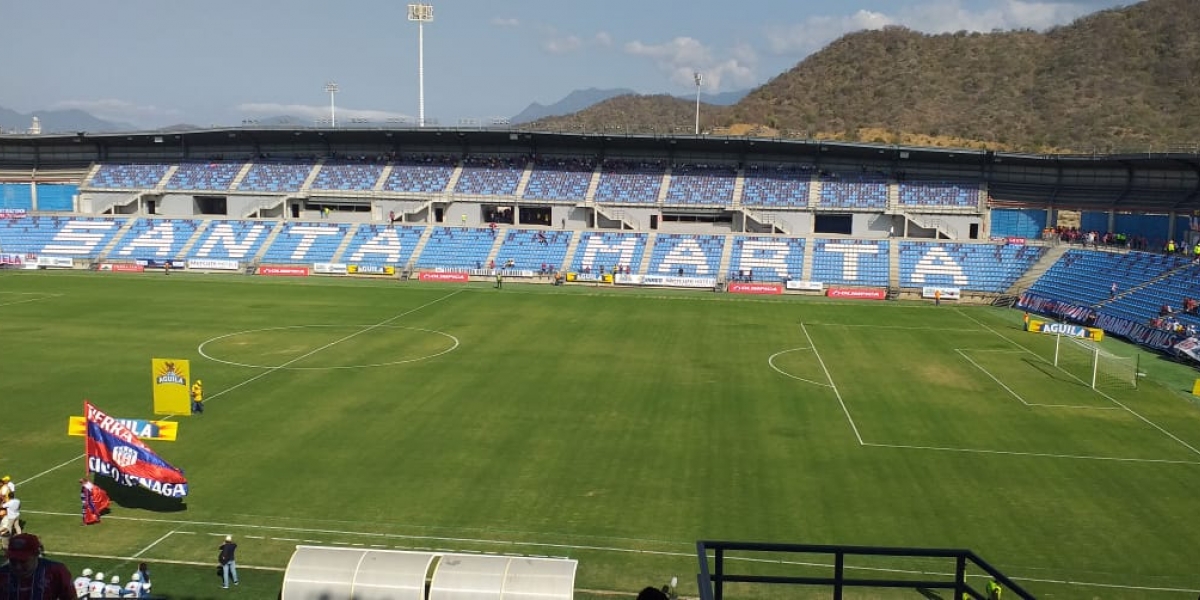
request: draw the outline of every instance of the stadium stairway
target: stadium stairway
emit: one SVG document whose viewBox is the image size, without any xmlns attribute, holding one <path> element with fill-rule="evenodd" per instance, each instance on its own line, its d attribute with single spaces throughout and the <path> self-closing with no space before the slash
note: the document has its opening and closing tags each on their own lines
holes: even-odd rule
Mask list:
<svg viewBox="0 0 1200 600">
<path fill-rule="evenodd" d="M 282 231 L 286 228 L 282 223 L 281 225 L 272 227 L 268 235 L 255 255 L 250 262 L 254 265 L 261 264 L 262 259 L 268 251 Z"/>
<path fill-rule="evenodd" d="M 806 281 L 812 281 L 814 258 L 814 246 L 812 238 L 804 238 L 805 251 L 802 259 L 801 276 L 801 280 Z"/>
<path fill-rule="evenodd" d="M 656 245 L 657 231 L 652 231 L 648 233 L 645 247 L 641 255 L 646 258 L 642 260 L 637 272 L 638 275 L 646 275 L 650 267 L 651 260 L 650 259 L 653 255 L 654 246 Z"/>
<path fill-rule="evenodd" d="M 180 164 L 172 164 L 167 170 L 163 177 L 159 180 L 154 189 L 155 192 L 160 194 L 165 192 L 167 183 L 170 182 L 174 175 L 180 168 Z"/>
<path fill-rule="evenodd" d="M 572 231 L 568 247 L 564 256 L 562 264 L 560 267 L 564 272 L 568 270 L 567 266 L 572 264 L 573 258 L 578 248 L 580 240 L 584 235 Z"/>
<path fill-rule="evenodd" d="M 509 228 L 507 227 L 498 227 L 496 233 L 493 244 L 484 263 L 485 265 L 490 264 L 496 264 L 497 258 L 499 256 L 499 252 L 508 234 Z"/>
<path fill-rule="evenodd" d="M 1017 296 L 1029 288 L 1039 279 L 1071 248 L 1067 245 L 1049 246 L 1045 254 L 1014 282 L 1012 286 L 1005 292 L 1004 296 Z"/>
<path fill-rule="evenodd" d="M 735 178 L 732 197 L 731 208 L 734 210 L 740 210 L 742 207 L 742 199 L 745 186 L 744 167 L 739 167 L 736 173 Z"/>
<path fill-rule="evenodd" d="M 528 185 L 530 179 L 535 165 L 533 161 L 528 162 L 523 170 L 513 194 L 514 198 L 522 198 Z"/>
<path fill-rule="evenodd" d="M 242 167 L 230 183 L 229 189 L 232 191 L 237 190 L 240 185 L 252 168 L 253 166 L 253 161 L 247 161 Z"/>
<path fill-rule="evenodd" d="M 808 202 L 808 207 L 815 207 L 819 205 L 821 195 L 822 183 L 819 176 L 818 177 L 815 172 L 810 176 Z"/>
<path fill-rule="evenodd" d="M 463 170 L 461 161 L 458 161 L 455 165 L 448 180 L 446 187 L 442 191 L 442 195 L 444 196 L 456 188 L 458 182 L 462 175 Z"/>
<path fill-rule="evenodd" d="M 587 206 L 595 206 L 595 195 L 598 188 L 602 172 L 602 163 L 598 161 L 590 180 L 585 194 L 584 203 Z M 563 263 L 567 265 L 571 263 Z"/>
<path fill-rule="evenodd" d="M 394 168 L 394 164 L 391 162 L 387 162 L 384 166 L 378 179 L 372 189 L 376 193 L 385 191 L 384 189 L 391 174 Z"/>
<path fill-rule="evenodd" d="M 405 268 L 407 272 L 411 273 L 414 269 L 420 255 L 431 236 L 435 226 L 429 225 L 424 228 L 410 256 L 409 261 Z"/>
<path fill-rule="evenodd" d="M 656 206 L 662 206 L 666 203 L 672 178 L 672 169 L 669 164 L 666 168 L 662 178 L 660 187 L 656 201 Z"/>
<path fill-rule="evenodd" d="M 193 248 L 204 235 L 207 230 L 215 221 L 211 219 L 202 219 L 190 239 L 181 248 L 178 256 L 185 258 L 189 256 Z"/>
<path fill-rule="evenodd" d="M 734 245 L 734 236 L 729 236 L 725 242 L 722 251 L 717 274 L 717 281 L 723 281 L 726 279 L 725 275 L 729 273 L 732 260 Z"/>
<path fill-rule="evenodd" d="M 900 244 L 893 242 L 888 244 L 889 250 L 889 280 L 888 284 L 890 297 L 892 290 L 896 290 L 897 296 L 901 285 L 901 280 Z"/>
<path fill-rule="evenodd" d="M 312 167 L 300 187 L 299 192 L 305 196 L 306 196 L 311 189 L 311 187 L 318 176 L 326 161 L 326 158 L 320 158 Z"/>
<path fill-rule="evenodd" d="M 341 259 L 349 246 L 351 245 L 355 238 L 355 233 L 357 230 L 357 226 L 353 226 L 346 236 L 345 235 L 331 257 L 329 262 L 338 263 L 343 262 Z"/>
<path fill-rule="evenodd" d="M 105 261 L 113 250 L 120 242 L 125 235 L 129 232 L 133 225 L 137 221 L 137 217 L 127 217 L 122 225 L 118 229 L 109 242 L 101 251 L 98 255 L 96 261 L 101 262 Z"/>
</svg>

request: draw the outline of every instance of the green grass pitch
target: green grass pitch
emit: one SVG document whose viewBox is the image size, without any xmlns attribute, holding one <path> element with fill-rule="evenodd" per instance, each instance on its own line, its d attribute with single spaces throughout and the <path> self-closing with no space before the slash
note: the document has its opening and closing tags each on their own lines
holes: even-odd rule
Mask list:
<svg viewBox="0 0 1200 600">
<path fill-rule="evenodd" d="M 865 303 L 590 287 L 440 285 L 366 280 L 0 272 L 0 395 L 3 405 L 0 469 L 18 481 L 27 529 L 42 536 L 49 552 L 78 571 L 85 566 L 127 578 L 138 561 L 151 562 L 157 592 L 177 598 L 275 598 L 293 548 L 300 543 L 571 557 L 577 560 L 580 597 L 632 592 L 679 575 L 683 595 L 695 595 L 695 542 L 700 539 L 970 548 L 1044 598 L 1194 598 L 1200 585 L 1196 562 L 1200 539 L 1200 409 L 1187 392 L 1195 372 L 1143 354 L 1140 388 L 1094 391 L 1052 365 L 1054 338 L 1019 331 L 1020 313 L 1000 309 L 917 303 Z M 208 409 L 201 417 L 180 417 L 178 442 L 149 442 L 165 459 L 185 470 L 192 488 L 183 511 L 118 505 L 100 526 L 80 527 L 77 479 L 83 474 L 83 438 L 66 436 L 68 416 L 79 415 L 85 397 L 117 417 L 151 418 L 150 361 L 152 357 L 190 358 L 193 376 L 204 379 Z M 225 593 L 213 573 L 217 546 L 225 533 L 238 537 L 243 585 Z M 741 593 L 764 597 L 809 597 L 810 592 L 743 588 Z M 775 565 L 770 568 L 818 572 L 813 565 Z M 1107 340 L 1111 352 L 1137 352 Z"/>
</svg>

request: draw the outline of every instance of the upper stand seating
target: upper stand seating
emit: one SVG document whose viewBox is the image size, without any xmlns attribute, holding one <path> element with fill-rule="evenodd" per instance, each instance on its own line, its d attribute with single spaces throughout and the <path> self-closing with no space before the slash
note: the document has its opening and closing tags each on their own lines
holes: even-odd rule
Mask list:
<svg viewBox="0 0 1200 600">
<path fill-rule="evenodd" d="M 28 216 L 0 220 L 0 245 L 4 252 L 41 254 L 87 258 L 96 258 L 118 231 L 122 222 L 108 217 Z"/>
<path fill-rule="evenodd" d="M 233 181 L 244 166 L 245 162 L 214 162 L 187 162 L 181 163 L 166 185 L 166 189 L 177 190 L 228 190 Z"/>
<path fill-rule="evenodd" d="M 1112 284 L 1116 283 L 1120 294 L 1188 263 L 1186 259 L 1179 256 L 1134 252 L 1123 254 L 1073 249 L 1068 251 L 1030 287 L 1029 292 L 1043 297 L 1079 305 L 1091 306 L 1110 299 Z M 1161 302 L 1153 307 L 1156 314 Z"/>
<path fill-rule="evenodd" d="M 490 229 L 483 228 L 435 227 L 432 231 L 417 259 L 417 266 L 424 268 L 435 268 L 456 271 L 467 271 L 481 265 L 486 261 L 495 241 L 495 237 Z"/>
<path fill-rule="evenodd" d="M 656 238 L 649 265 L 648 273 L 654 275 L 701 277 L 717 277 L 722 254 L 727 237 L 723 235 L 677 234 L 669 234 L 659 233 Z"/>
<path fill-rule="evenodd" d="M 812 167 L 808 165 L 793 166 L 789 165 L 750 165 L 745 168 L 743 193 L 741 202 L 743 206 L 770 208 L 803 208 L 808 206 L 810 181 L 812 176 Z"/>
<path fill-rule="evenodd" d="M 592 161 L 577 159 L 564 160 L 560 159 L 537 158 L 523 194 L 525 199 L 584 201 L 595 167 Z"/>
<path fill-rule="evenodd" d="M 884 210 L 887 205 L 887 177 L 880 173 L 862 171 L 864 172 L 824 172 L 820 174 L 821 183 L 819 207 L 824 208 L 862 209 L 867 210 Z"/>
<path fill-rule="evenodd" d="M 425 228 L 421 226 L 404 226 L 380 224 L 361 224 L 355 231 L 352 238 L 343 255 L 342 263 L 362 265 L 402 267 L 407 264 Z"/>
<path fill-rule="evenodd" d="M 1007 209 L 993 208 L 990 212 L 991 225 L 990 229 L 993 236 L 1018 237 L 1030 239 L 1040 239 L 1046 222 L 1046 210 L 1018 209 Z"/>
<path fill-rule="evenodd" d="M 732 206 L 734 187 L 737 174 L 737 167 L 725 165 L 680 164 L 673 167 L 666 199 L 667 204 Z"/>
<path fill-rule="evenodd" d="M 613 267 L 628 268 L 630 273 L 639 273 L 648 236 L 644 233 L 629 233 L 586 231 L 583 235 L 576 249 L 571 270 L 577 273 L 599 274 L 612 272 Z"/>
<path fill-rule="evenodd" d="M 457 161 L 454 157 L 441 155 L 429 155 L 427 156 L 404 156 L 396 159 L 383 187 L 384 191 L 416 193 L 440 193 L 446 191 Z"/>
<path fill-rule="evenodd" d="M 155 188 L 169 169 L 170 165 L 161 163 L 104 163 L 86 185 L 95 188 L 120 189 L 134 190 Z"/>
<path fill-rule="evenodd" d="M 454 193 L 461 194 L 501 196 L 510 196 L 514 194 L 528 161 L 527 157 L 487 157 L 481 156 L 465 158 L 459 178 L 456 183 Z"/>
<path fill-rule="evenodd" d="M 244 261 L 254 259 L 276 224 L 269 222 L 246 220 L 219 220 L 211 223 L 201 234 L 201 238 L 191 248 L 186 258 L 230 260 Z"/>
<path fill-rule="evenodd" d="M 730 266 L 729 280 L 744 280 L 767 281 L 798 279 L 802 278 L 805 246 L 805 239 L 742 235 L 734 237 Z"/>
<path fill-rule="evenodd" d="M 900 279 L 902 287 L 922 287 L 927 286 L 954 287 L 966 290 L 991 293 L 1004 293 L 1044 254 L 1044 248 L 1025 245 L 974 244 L 900 241 Z"/>
<path fill-rule="evenodd" d="M 628 161 L 612 159 L 603 161 L 601 176 L 595 194 L 595 201 L 599 203 L 618 204 L 656 204 L 666 169 L 661 161 Z"/>
<path fill-rule="evenodd" d="M 349 223 L 335 223 L 287 222 L 263 256 L 261 262 L 271 264 L 323 263 L 332 262 L 334 255 L 353 225 Z"/>
<path fill-rule="evenodd" d="M 978 208 L 980 199 L 979 186 L 968 182 L 929 181 L 925 182 L 899 182 L 899 201 L 901 206 L 908 207 L 931 207 Z"/>
<path fill-rule="evenodd" d="M 238 191 L 254 191 L 288 193 L 298 192 L 314 166 L 314 162 L 274 161 L 256 161 L 239 184 Z"/>
<path fill-rule="evenodd" d="M 159 219 L 137 218 L 109 255 L 110 257 L 128 259 L 151 258 L 168 260 L 177 258 L 180 252 L 203 222 L 197 219 Z"/>
<path fill-rule="evenodd" d="M 507 231 L 497 254 L 496 266 L 508 269 L 536 271 L 540 273 L 549 274 L 561 269 L 573 232 L 554 230 L 532 230 L 516 229 Z"/>
<path fill-rule="evenodd" d="M 889 241 L 842 239 L 817 239 L 814 245 L 812 280 L 828 284 L 862 286 L 885 287 L 889 285 Z"/>
<path fill-rule="evenodd" d="M 318 190 L 360 191 L 372 191 L 379 180 L 384 169 L 384 163 L 376 163 L 360 160 L 349 160 L 338 159 L 328 161 L 322 165 L 310 188 Z"/>
</svg>

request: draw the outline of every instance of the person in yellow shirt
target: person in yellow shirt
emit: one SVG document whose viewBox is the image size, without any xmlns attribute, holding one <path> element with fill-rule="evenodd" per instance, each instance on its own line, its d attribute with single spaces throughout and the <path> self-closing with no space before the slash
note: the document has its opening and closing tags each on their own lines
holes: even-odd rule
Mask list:
<svg viewBox="0 0 1200 600">
<path fill-rule="evenodd" d="M 1000 600 L 1003 589 L 994 579 L 991 579 L 986 586 L 986 591 L 988 600 Z"/>
<path fill-rule="evenodd" d="M 203 404 L 203 386 L 201 380 L 197 379 L 193 384 L 190 391 L 192 404 L 191 405 L 192 414 L 202 414 L 204 409 Z"/>
</svg>

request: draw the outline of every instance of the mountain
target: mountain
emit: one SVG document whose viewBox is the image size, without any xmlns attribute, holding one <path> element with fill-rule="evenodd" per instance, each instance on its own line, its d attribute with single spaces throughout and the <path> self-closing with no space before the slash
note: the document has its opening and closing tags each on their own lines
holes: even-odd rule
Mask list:
<svg viewBox="0 0 1200 600">
<path fill-rule="evenodd" d="M 1147 0 L 1131 6 L 1101 11 L 1045 32 L 1017 31 L 928 35 L 898 27 L 847 34 L 752 92 L 731 107 L 703 106 L 700 113 L 703 129 L 756 127 L 789 135 L 889 143 L 910 143 L 915 138 L 934 145 L 977 144 L 999 149 L 1101 151 L 1135 148 L 1189 146 L 1193 151 L 1200 140 L 1200 4 L 1194 0 Z M 616 122 L 626 131 L 649 132 L 692 127 L 695 111 L 683 112 L 672 97 L 634 104 L 620 96 L 569 116 L 547 118 L 537 123 L 553 129 L 602 129 Z"/>
<path fill-rule="evenodd" d="M 135 131 L 140 129 L 132 124 L 106 121 L 83 111 L 73 109 L 69 110 L 37 111 L 27 114 L 20 113 L 0 106 L 0 130 L 21 133 L 27 132 L 31 125 L 33 117 L 38 117 L 43 134 L 60 133 L 72 133 L 83 131 L 95 133 L 100 132 Z"/>
<path fill-rule="evenodd" d="M 550 105 L 545 105 L 535 102 L 510 119 L 511 124 L 519 124 L 531 122 L 546 117 L 571 114 L 585 109 L 605 100 L 615 97 L 635 93 L 629 89 L 607 89 L 589 88 L 581 90 L 575 90 L 562 99 Z"/>
</svg>

